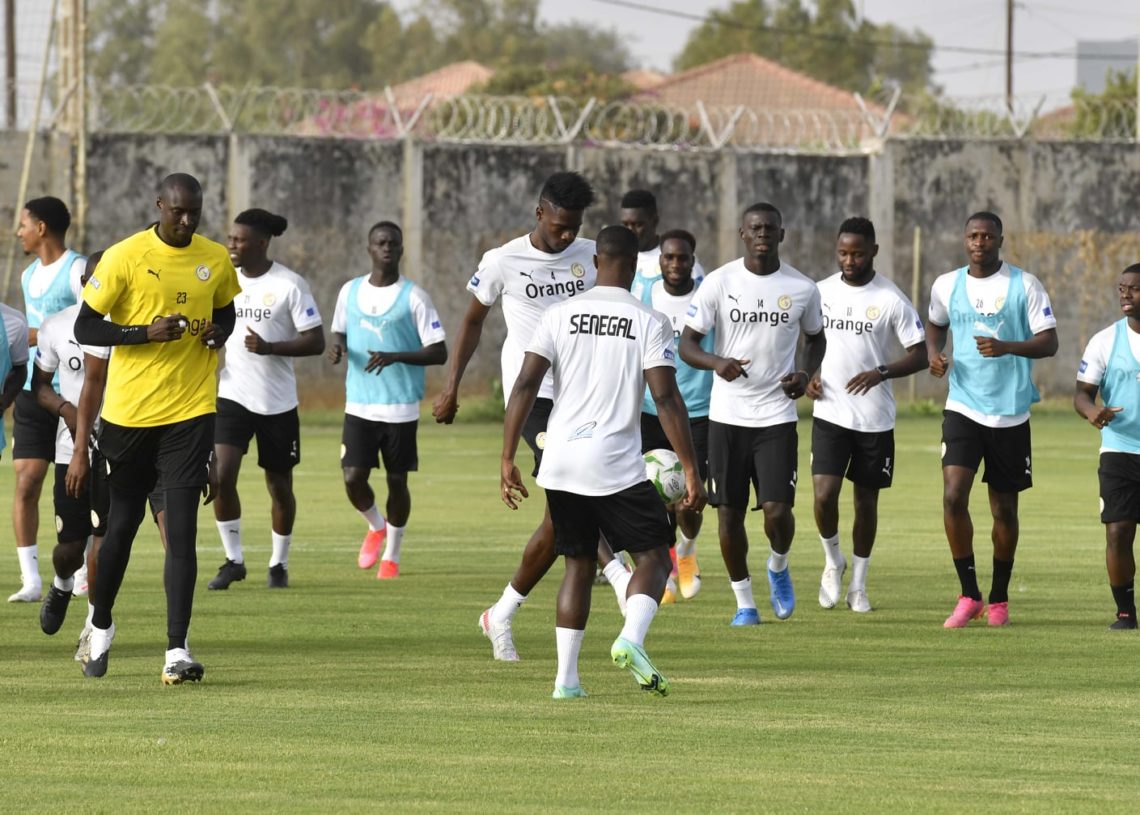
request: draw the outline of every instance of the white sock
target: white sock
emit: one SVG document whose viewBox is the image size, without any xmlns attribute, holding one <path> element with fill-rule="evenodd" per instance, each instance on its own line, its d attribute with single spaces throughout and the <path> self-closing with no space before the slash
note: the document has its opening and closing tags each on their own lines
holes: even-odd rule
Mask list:
<svg viewBox="0 0 1140 815">
<path fill-rule="evenodd" d="M 526 600 L 528 596 L 518 593 L 509 582 L 499 600 L 491 607 L 490 618 L 497 623 L 510 622 L 518 610 Z"/>
<path fill-rule="evenodd" d="M 770 549 L 770 555 L 767 564 L 769 570 L 777 573 L 785 571 L 788 567 L 788 553 L 780 554 L 775 551 Z"/>
<path fill-rule="evenodd" d="M 87 616 L 85 622 L 85 627 L 91 628 L 93 625 L 92 620 L 94 612 L 94 607 L 92 603 L 88 602 Z"/>
<path fill-rule="evenodd" d="M 642 647 L 650 625 L 658 609 L 658 603 L 649 596 L 644 594 L 634 594 L 626 599 L 626 609 L 625 622 L 620 634 L 623 639 Z"/>
<path fill-rule="evenodd" d="M 676 553 L 678 557 L 688 557 L 695 554 L 696 537 L 691 539 L 680 533 L 680 541 L 676 546 Z"/>
<path fill-rule="evenodd" d="M 584 635 L 584 630 L 556 627 L 557 667 L 556 684 L 568 688 L 578 687 L 580 683 L 578 671 L 578 659 Z"/>
<path fill-rule="evenodd" d="M 386 524 L 383 517 L 374 503 L 368 510 L 359 512 L 367 522 L 371 531 L 378 531 L 384 529 Z"/>
<path fill-rule="evenodd" d="M 22 582 L 24 586 L 42 586 L 42 581 L 38 571 L 38 545 L 34 544 L 26 547 L 16 547 L 20 566 Z"/>
<path fill-rule="evenodd" d="M 241 518 L 230 521 L 215 521 L 219 533 L 226 558 L 240 565 L 244 560 L 241 539 Z"/>
<path fill-rule="evenodd" d="M 282 535 L 272 531 L 272 552 L 269 564 L 270 568 L 277 565 L 287 566 L 288 560 L 288 554 L 291 543 L 292 535 Z"/>
<path fill-rule="evenodd" d="M 849 591 L 858 590 L 865 591 L 866 575 L 871 557 L 863 558 L 853 554 L 853 567 L 851 580 L 849 586 Z"/>
<path fill-rule="evenodd" d="M 61 578 L 58 575 L 53 577 L 53 586 L 61 591 L 68 592 L 73 591 L 75 581 L 73 576 L 65 579 Z"/>
<path fill-rule="evenodd" d="M 603 568 L 603 572 L 615 593 L 619 607 L 623 615 L 627 612 L 627 598 L 628 588 L 632 575 L 621 559 L 617 555 Z"/>
<path fill-rule="evenodd" d="M 738 608 L 747 608 L 756 609 L 757 607 L 753 596 L 751 579 L 748 577 L 738 581 L 730 581 L 730 585 L 736 597 L 737 605 Z"/>
<path fill-rule="evenodd" d="M 400 561 L 400 553 L 402 541 L 406 527 L 398 527 L 388 522 L 387 527 L 386 545 L 381 559 L 390 561 L 398 564 Z"/>
<path fill-rule="evenodd" d="M 839 535 L 837 532 L 834 536 L 827 538 L 820 536 L 821 543 L 823 547 L 824 554 L 827 567 L 838 569 L 842 569 L 844 562 L 844 557 L 840 548 L 840 542 Z"/>
<path fill-rule="evenodd" d="M 114 634 L 115 628 L 113 623 L 109 629 L 103 629 L 93 626 L 90 641 L 90 653 L 91 659 L 96 659 L 100 657 L 108 651 Z"/>
</svg>

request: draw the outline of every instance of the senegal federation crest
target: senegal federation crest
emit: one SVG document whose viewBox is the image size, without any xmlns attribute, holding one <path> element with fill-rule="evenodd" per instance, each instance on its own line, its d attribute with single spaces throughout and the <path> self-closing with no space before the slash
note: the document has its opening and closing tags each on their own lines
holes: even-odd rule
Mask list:
<svg viewBox="0 0 1140 815">
<path fill-rule="evenodd" d="M 545 432 L 539 432 L 536 436 L 535 443 L 537 448 L 541 450 L 545 448 L 546 434 Z"/>
<path fill-rule="evenodd" d="M 584 277 L 585 273 L 585 269 L 583 265 L 579 263 L 573 263 L 570 270 L 573 277 L 578 278 Z"/>
<path fill-rule="evenodd" d="M 881 313 L 881 311 L 879 307 L 875 305 L 869 305 L 866 311 L 866 316 L 868 319 L 873 321 L 879 317 Z"/>
<path fill-rule="evenodd" d="M 198 279 L 203 282 L 208 281 L 211 275 L 211 272 L 208 266 L 204 265 L 200 265 L 196 268 L 195 273 Z"/>
<path fill-rule="evenodd" d="M 785 311 L 789 309 L 792 304 L 792 300 L 791 296 L 787 295 L 783 295 L 779 297 L 777 302 L 780 309 Z"/>
<path fill-rule="evenodd" d="M 268 292 L 264 294 L 262 299 L 263 305 L 267 307 L 271 307 L 275 304 L 277 299 L 274 293 Z"/>
<path fill-rule="evenodd" d="M 995 301 L 994 305 L 996 310 L 1000 310 L 1004 306 L 1006 298 L 1003 296 L 999 296 Z"/>
</svg>

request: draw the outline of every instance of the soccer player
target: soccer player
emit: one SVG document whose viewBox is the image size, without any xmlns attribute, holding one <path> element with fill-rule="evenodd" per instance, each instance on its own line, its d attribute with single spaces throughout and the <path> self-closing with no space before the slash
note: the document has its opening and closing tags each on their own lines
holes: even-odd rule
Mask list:
<svg viewBox="0 0 1140 815">
<path fill-rule="evenodd" d="M 628 229 L 612 225 L 597 236 L 597 287 L 545 312 L 536 327 L 507 404 L 501 467 L 502 500 L 513 510 L 528 493 L 514 460 L 523 427 L 549 369 L 556 372 L 554 395 L 538 482 L 545 490 L 558 554 L 565 556 L 566 571 L 559 594 L 556 621 L 558 665 L 553 698 L 585 697 L 578 675 L 578 657 L 588 617 L 600 533 L 615 551 L 628 550 L 637 564 L 628 587 L 625 623 L 610 652 L 615 665 L 629 669 L 642 688 L 666 696 L 670 683 L 645 654 L 644 639 L 658 607 L 671 566 L 667 548 L 674 538 L 663 503 L 645 475 L 638 418 L 647 383 L 653 394 L 661 424 L 685 470 L 687 486 L 682 508 L 700 512 L 706 500 L 689 431 L 686 410 L 674 377 L 673 331 L 667 319 L 634 298 L 628 290 L 635 271 L 637 239 Z"/>
<path fill-rule="evenodd" d="M 847 561 L 841 550 L 839 538 L 839 499 L 844 477 L 852 481 L 854 493 L 853 570 L 845 600 L 849 609 L 864 614 L 872 609 L 866 590 L 866 577 L 877 528 L 877 509 L 880 489 L 891 487 L 895 467 L 894 430 L 896 408 L 890 380 L 909 376 L 927 367 L 925 332 L 913 305 L 897 286 L 873 269 L 878 250 L 873 223 L 864 217 L 846 219 L 840 226 L 836 248 L 839 271 L 819 284 L 827 349 L 819 372 L 809 383 L 806 394 L 813 400 L 812 465 L 815 519 L 826 558 L 818 595 L 821 607 L 831 608 L 838 604 Z M 907 351 L 904 356 L 888 362 L 893 339 Z"/>
<path fill-rule="evenodd" d="M 969 500 L 977 469 L 984 459 L 992 521 L 993 569 L 988 618 L 989 626 L 1008 624 L 1008 590 L 1019 533 L 1018 494 L 1032 486 L 1030 406 L 1040 398 L 1032 379 L 1032 360 L 1055 355 L 1058 345 L 1056 322 L 1047 292 L 1036 277 L 1003 261 L 1000 256 L 1003 239 L 1001 218 L 991 212 L 977 212 L 966 219 L 965 242 L 969 265 L 939 276 L 932 286 L 926 341 L 931 375 L 940 378 L 951 373 L 942 429 L 943 504 L 945 529 L 961 589 L 955 608 L 943 625 L 947 628 L 960 628 L 981 617 L 986 608 L 977 581 Z M 949 334 L 953 340 L 952 362 L 943 351 Z"/>
<path fill-rule="evenodd" d="M 24 252 L 36 257 L 23 273 L 21 280 L 29 329 L 28 346 L 36 346 L 38 330 L 45 318 L 79 301 L 86 262 L 82 256 L 66 247 L 66 233 L 72 220 L 66 206 L 59 198 L 43 197 L 28 201 L 21 212 L 17 234 Z M 39 498 L 49 465 L 54 457 L 58 419 L 40 407 L 31 391 L 32 369 L 30 364 L 23 392 L 17 396 L 14 413 L 14 441 L 12 453 L 16 478 L 12 515 L 22 580 L 22 588 L 8 598 L 9 602 L 38 602 L 42 595 L 42 582 L 38 569 Z"/>
<path fill-rule="evenodd" d="M 635 297 L 643 298 L 645 291 L 656 282 L 660 281 L 662 274 L 660 259 L 662 252 L 662 237 L 658 235 L 659 217 L 656 198 L 652 192 L 642 189 L 633 189 L 624 194 L 620 203 L 620 223 L 632 231 L 637 236 L 639 249 L 637 270 L 631 290 Z M 704 279 L 705 271 L 694 255 L 692 277 L 697 286 Z"/>
<path fill-rule="evenodd" d="M 660 278 L 644 287 L 640 300 L 669 318 L 675 342 L 679 341 L 690 304 L 700 282 L 694 275 L 696 240 L 692 234 L 684 230 L 671 230 L 662 235 L 660 241 Z M 704 484 L 707 478 L 708 422 L 709 402 L 713 371 L 694 368 L 682 360 L 676 363 L 676 381 L 687 411 L 691 436 L 696 453 L 700 480 Z M 703 514 L 679 506 L 672 515 L 681 538 L 675 549 L 680 595 L 686 599 L 694 598 L 702 586 L 696 555 L 696 539 L 700 531 Z M 643 452 L 659 448 L 673 449 L 660 423 L 653 394 L 647 389 L 643 402 L 640 422 Z M 675 603 L 676 585 L 671 574 L 661 604 Z M 711 331 L 702 341 L 702 350 L 711 351 L 714 346 L 714 335 Z"/>
<path fill-rule="evenodd" d="M 3 417 L 9 406 L 17 399 L 27 377 L 26 369 L 28 362 L 28 327 L 26 317 L 18 311 L 0 302 L 0 455 L 6 447 Z"/>
<path fill-rule="evenodd" d="M 437 312 L 427 292 L 399 272 L 403 250 L 402 231 L 397 224 L 382 220 L 368 231 L 368 250 L 372 265 L 371 273 L 346 282 L 338 294 L 332 326 L 334 340 L 327 357 L 334 365 L 346 357 L 346 401 L 340 460 L 349 501 L 370 526 L 358 555 L 358 566 L 365 570 L 376 564 L 380 543 L 386 542 L 376 578 L 386 580 L 398 577 L 402 543 L 411 507 L 407 473 L 418 470 L 417 433 L 420 403 L 425 393 L 425 366 L 445 364 L 447 357 L 444 332 Z M 368 480 L 371 470 L 379 466 L 382 457 L 388 489 L 385 517 L 380 514 Z"/>
<path fill-rule="evenodd" d="M 744 211 L 740 232 L 745 256 L 710 273 L 694 297 L 681 341 L 680 354 L 690 366 L 716 371 L 710 402 L 709 446 L 710 504 L 717 506 L 721 548 L 738 606 L 731 625 L 740 626 L 760 624 L 747 563 L 748 543 L 745 522 L 751 485 L 755 485 L 757 508 L 763 510 L 765 532 L 771 546 L 767 566 L 771 605 L 778 619 L 786 619 L 794 612 L 795 596 L 787 561 L 795 529 L 793 510 L 797 477 L 797 414 L 794 400 L 803 396 L 811 375 L 818 369 L 826 348 L 818 289 L 812 281 L 778 256 L 784 235 L 781 212 L 771 203 L 755 203 Z M 699 343 L 715 328 L 715 351 L 705 352 Z M 804 336 L 804 362 L 796 366 L 796 351 L 801 332 Z"/>
<path fill-rule="evenodd" d="M 236 268 L 241 292 L 236 299 L 236 325 L 226 345 L 226 353 L 219 381 L 214 450 L 217 464 L 218 494 L 213 508 L 226 559 L 206 588 L 221 591 L 247 576 L 241 537 L 241 506 L 237 485 L 242 458 L 248 451 L 250 439 L 257 436 L 258 465 L 265 471 L 265 482 L 271 498 L 272 550 L 269 562 L 268 585 L 271 589 L 288 587 L 288 555 L 296 512 L 291 471 L 301 460 L 297 389 L 292 357 L 320 355 L 326 349 L 321 318 L 308 285 L 298 274 L 266 256 L 270 240 L 286 231 L 287 219 L 262 209 L 249 209 L 237 215 L 228 235 L 229 255 Z"/>
<path fill-rule="evenodd" d="M 458 409 L 458 388 L 467 365 L 479 342 L 484 322 L 496 300 L 502 298 L 507 334 L 500 353 L 504 398 L 508 400 L 532 335 L 545 309 L 592 289 L 596 278 L 594 241 L 577 237 L 585 210 L 594 203 L 594 190 L 578 172 L 559 172 L 546 179 L 540 192 L 533 231 L 485 253 L 466 288 L 473 296 L 460 328 L 456 349 L 444 388 L 432 406 L 436 422 L 452 423 Z M 479 615 L 479 628 L 491 642 L 495 660 L 518 661 L 511 628 L 514 615 L 557 558 L 552 528 L 548 511 L 525 547 L 520 564 L 498 601 Z M 553 375 L 546 375 L 521 433 L 534 454 L 534 474 L 538 473 L 553 396 Z M 605 569 L 619 597 L 624 598 L 627 573 L 619 560 L 611 559 Z"/>
<path fill-rule="evenodd" d="M 1140 514 L 1140 264 L 1132 264 L 1121 273 L 1117 286 L 1123 318 L 1093 336 L 1086 348 L 1079 366 L 1074 401 L 1075 410 L 1101 432 L 1099 470 L 1101 520 L 1106 530 L 1106 564 L 1111 591 L 1117 608 L 1116 620 L 1108 627 L 1113 630 L 1136 630 L 1137 616 L 1134 594 L 1135 563 L 1133 546 Z M 1099 390 L 1102 402 L 1099 407 L 1095 400 Z"/>
<path fill-rule="evenodd" d="M 156 487 L 163 493 L 167 547 L 164 576 L 167 604 L 167 648 L 161 679 L 165 685 L 201 680 L 205 668 L 189 652 L 187 639 L 197 573 L 196 542 L 199 492 L 211 502 L 216 484 L 212 460 L 216 398 L 217 352 L 235 326 L 234 297 L 241 291 L 226 247 L 195 234 L 202 214 L 202 188 L 195 177 L 178 172 L 163 179 L 157 201 L 158 223 L 110 247 L 84 290 L 84 302 L 75 323 L 76 340 L 86 345 L 114 346 L 108 371 L 98 444 L 109 465 L 110 507 L 106 534 L 99 554 L 89 661 L 84 666 L 85 675 L 98 678 L 107 672 L 109 651 L 115 631 L 112 610 L 128 564 L 131 547 L 145 512 L 148 493 Z"/>
</svg>

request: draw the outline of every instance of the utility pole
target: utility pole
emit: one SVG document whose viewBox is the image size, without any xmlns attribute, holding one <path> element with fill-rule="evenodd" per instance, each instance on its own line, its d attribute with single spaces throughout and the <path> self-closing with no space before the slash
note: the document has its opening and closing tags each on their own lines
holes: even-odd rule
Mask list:
<svg viewBox="0 0 1140 815">
<path fill-rule="evenodd" d="M 6 59 L 5 74 L 6 125 L 8 130 L 15 130 L 17 121 L 17 104 L 16 71 L 15 0 L 4 0 L 5 50 Z"/>
<path fill-rule="evenodd" d="M 1014 19 L 1014 0 L 1006 0 L 1007 10 L 1006 8 L 1007 27 L 1005 65 L 1005 98 L 1007 111 L 1012 114 L 1013 110 L 1013 63 L 1014 37 L 1013 33 Z"/>
</svg>

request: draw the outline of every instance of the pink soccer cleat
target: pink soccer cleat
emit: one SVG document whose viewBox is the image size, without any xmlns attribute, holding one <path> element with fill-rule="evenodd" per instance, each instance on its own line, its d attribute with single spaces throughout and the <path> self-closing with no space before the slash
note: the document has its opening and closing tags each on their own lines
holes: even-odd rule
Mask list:
<svg viewBox="0 0 1140 815">
<path fill-rule="evenodd" d="M 381 559 L 380 566 L 376 576 L 378 580 L 388 580 L 397 578 L 399 575 L 399 566 L 398 562 Z"/>
<path fill-rule="evenodd" d="M 359 552 L 358 559 L 358 566 L 362 569 L 369 569 L 374 566 L 379 556 L 380 548 L 384 543 L 386 536 L 386 528 L 375 531 L 371 530 L 366 534 Z"/>
<path fill-rule="evenodd" d="M 965 596 L 959 595 L 957 603 L 953 612 L 945 621 L 943 625 L 944 628 L 964 628 L 969 621 L 980 618 L 986 606 L 982 600 L 975 600 Z"/>
<path fill-rule="evenodd" d="M 990 603 L 986 611 L 987 621 L 990 626 L 1004 626 L 1009 624 L 1008 602 L 1000 602 L 996 603 Z"/>
</svg>

